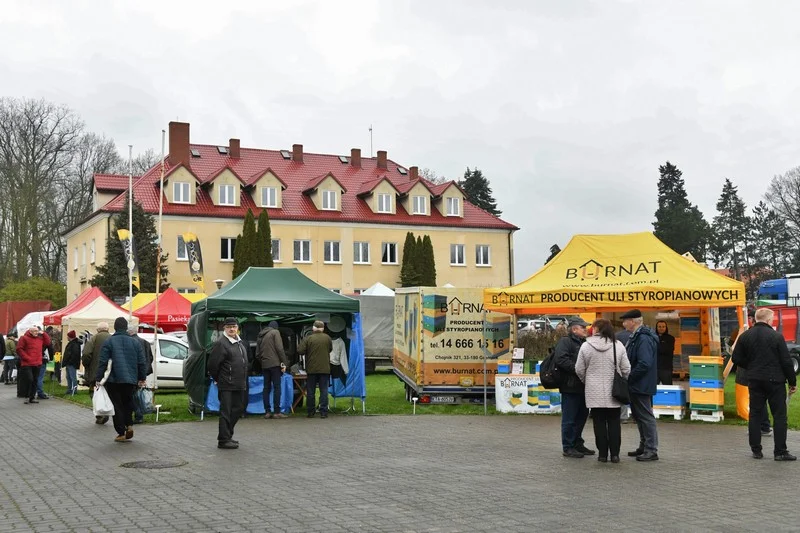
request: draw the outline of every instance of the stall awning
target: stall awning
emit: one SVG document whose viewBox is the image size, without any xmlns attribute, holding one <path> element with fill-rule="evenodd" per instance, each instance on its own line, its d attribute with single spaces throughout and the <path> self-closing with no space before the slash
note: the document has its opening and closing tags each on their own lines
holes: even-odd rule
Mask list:
<svg viewBox="0 0 800 533">
<path fill-rule="evenodd" d="M 635 308 L 665 309 L 682 308 L 743 306 L 746 297 L 744 284 L 715 272 L 676 253 L 649 232 L 612 235 L 575 235 L 558 255 L 527 280 L 511 287 L 484 289 L 484 306 L 490 310 L 511 313 L 577 313 L 585 311 L 613 311 Z"/>
<path fill-rule="evenodd" d="M 169 288 L 162 293 L 158 299 L 158 323 L 164 325 L 186 325 L 191 315 L 191 302 L 172 288 Z M 141 307 L 132 313 L 142 322 L 150 324 L 155 324 L 156 299 L 154 298 L 151 302 Z"/>
</svg>

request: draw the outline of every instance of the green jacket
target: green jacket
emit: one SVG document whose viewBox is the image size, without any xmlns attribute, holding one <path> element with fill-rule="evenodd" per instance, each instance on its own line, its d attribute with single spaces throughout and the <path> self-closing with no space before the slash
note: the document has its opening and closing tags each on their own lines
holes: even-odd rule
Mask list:
<svg viewBox="0 0 800 533">
<path fill-rule="evenodd" d="M 5 342 L 6 354 L 11 355 L 16 355 L 16 343 L 13 339 L 9 339 L 7 338 Z"/>
<path fill-rule="evenodd" d="M 302 355 L 306 355 L 306 372 L 309 374 L 330 374 L 330 354 L 333 348 L 331 339 L 325 332 L 316 332 L 302 340 L 298 348 L 298 353 Z"/>
<path fill-rule="evenodd" d="M 100 359 L 101 350 L 104 344 L 112 335 L 107 331 L 100 331 L 89 339 L 84 347 L 83 354 L 81 360 L 84 367 L 84 381 L 89 385 L 93 386 L 95 377 Z"/>
</svg>

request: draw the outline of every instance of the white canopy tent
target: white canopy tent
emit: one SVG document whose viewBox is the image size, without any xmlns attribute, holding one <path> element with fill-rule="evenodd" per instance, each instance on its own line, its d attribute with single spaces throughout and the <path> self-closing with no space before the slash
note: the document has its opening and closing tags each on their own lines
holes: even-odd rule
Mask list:
<svg viewBox="0 0 800 533">
<path fill-rule="evenodd" d="M 110 331 L 113 331 L 113 324 L 116 318 L 121 317 L 128 319 L 128 312 L 105 298 L 97 298 L 84 307 L 72 314 L 63 317 L 62 322 L 62 331 L 66 332 L 72 330 L 78 332 L 87 331 L 94 333 L 98 323 L 103 321 L 108 322 Z M 138 327 L 139 319 L 133 315 L 131 324 Z"/>
<path fill-rule="evenodd" d="M 373 296 L 387 296 L 392 297 L 396 294 L 393 290 L 379 282 L 378 282 L 373 285 L 361 293 L 362 295 Z"/>
</svg>

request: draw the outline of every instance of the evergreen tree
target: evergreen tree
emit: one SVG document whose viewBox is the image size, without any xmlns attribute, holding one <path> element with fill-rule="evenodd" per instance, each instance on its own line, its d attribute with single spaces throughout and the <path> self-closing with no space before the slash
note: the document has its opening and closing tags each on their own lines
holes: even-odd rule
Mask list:
<svg viewBox="0 0 800 533">
<path fill-rule="evenodd" d="M 430 236 L 426 234 L 422 241 L 422 254 L 423 258 L 422 263 L 422 275 L 421 284 L 424 286 L 436 287 L 436 270 L 434 252 Z"/>
<path fill-rule="evenodd" d="M 271 228 L 267 209 L 262 209 L 258 219 L 258 225 L 256 241 L 256 261 L 254 266 L 267 267 L 274 267 L 271 246 Z"/>
<path fill-rule="evenodd" d="M 252 211 L 249 208 L 243 223 L 243 233 L 237 236 L 236 244 L 234 252 L 234 260 L 232 276 L 234 280 L 251 266 L 255 266 L 257 250 L 256 248 L 257 244 L 256 239 L 257 239 L 255 221 Z"/>
<path fill-rule="evenodd" d="M 681 171 L 674 165 L 667 161 L 665 165 L 659 167 L 660 176 L 658 184 L 658 208 L 655 213 L 654 232 L 655 236 L 675 251 L 682 254 L 688 251 L 700 262 L 705 262 L 710 231 L 710 226 L 705 220 L 702 213 L 697 206 L 690 203 L 687 197 Z"/>
<path fill-rule="evenodd" d="M 401 287 L 409 287 L 420 286 L 421 282 L 420 270 L 418 262 L 417 243 L 412 232 L 408 232 L 404 243 L 403 254 L 399 283 Z"/>
<path fill-rule="evenodd" d="M 750 257 L 753 251 L 751 246 L 750 231 L 751 222 L 746 213 L 746 207 L 744 202 L 739 196 L 737 187 L 733 185 L 730 179 L 725 179 L 720 197 L 716 205 L 718 214 L 713 221 L 710 251 L 717 266 L 724 265 L 730 269 L 735 279 L 749 279 L 751 272 Z"/>
<path fill-rule="evenodd" d="M 123 247 L 118 237 L 117 229 L 128 229 L 128 200 L 123 210 L 113 218 L 112 231 L 107 239 L 105 263 L 97 267 L 97 273 L 90 281 L 91 285 L 99 287 L 110 299 L 122 299 L 128 296 L 128 270 Z M 138 264 L 140 280 L 140 289 L 133 288 L 135 295 L 139 292 L 156 292 L 156 268 L 158 249 L 158 237 L 155 218 L 144 211 L 140 203 L 134 199 L 132 212 L 133 228 L 133 238 Z M 160 289 L 163 293 L 169 286 L 167 279 L 169 272 L 166 262 L 169 254 L 162 254 L 160 266 Z"/>
<path fill-rule="evenodd" d="M 502 211 L 497 208 L 497 204 L 492 195 L 492 190 L 489 184 L 489 180 L 483 176 L 482 172 L 476 168 L 471 171 L 468 166 L 463 177 L 458 183 L 466 195 L 469 202 L 478 207 L 496 216 L 500 216 Z"/>
<path fill-rule="evenodd" d="M 558 244 L 554 244 L 549 249 L 550 253 L 545 262 L 545 264 L 549 263 L 557 254 L 561 252 L 561 250 Z"/>
<path fill-rule="evenodd" d="M 753 208 L 752 221 L 752 239 L 755 244 L 754 269 L 760 281 L 774 277 L 779 277 L 786 273 L 793 268 L 790 252 L 792 248 L 792 234 L 777 212 L 769 208 L 767 204 L 762 201 Z"/>
</svg>

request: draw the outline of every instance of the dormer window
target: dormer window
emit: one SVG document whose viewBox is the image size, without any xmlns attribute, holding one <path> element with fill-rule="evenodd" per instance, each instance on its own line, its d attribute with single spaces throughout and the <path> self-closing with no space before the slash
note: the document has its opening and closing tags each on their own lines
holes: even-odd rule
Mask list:
<svg viewBox="0 0 800 533">
<path fill-rule="evenodd" d="M 391 213 L 392 211 L 391 195 L 383 193 L 377 195 L 378 203 L 377 212 L 382 213 Z"/>
<path fill-rule="evenodd" d="M 277 207 L 277 187 L 261 187 L 261 207 L 273 208 Z"/>
<path fill-rule="evenodd" d="M 423 215 L 427 214 L 427 202 L 425 196 L 413 196 L 413 202 L 412 213 L 416 215 Z"/>
<path fill-rule="evenodd" d="M 322 209 L 327 210 L 337 210 L 337 192 L 330 190 L 322 191 Z"/>
<path fill-rule="evenodd" d="M 190 203 L 190 184 L 186 182 L 173 182 L 173 199 L 174 203 Z"/>
<path fill-rule="evenodd" d="M 460 199 L 456 197 L 446 197 L 447 212 L 447 216 L 460 216 Z"/>
<path fill-rule="evenodd" d="M 231 206 L 235 205 L 235 200 L 234 196 L 235 186 L 233 185 L 219 185 L 219 205 L 227 205 Z"/>
</svg>

